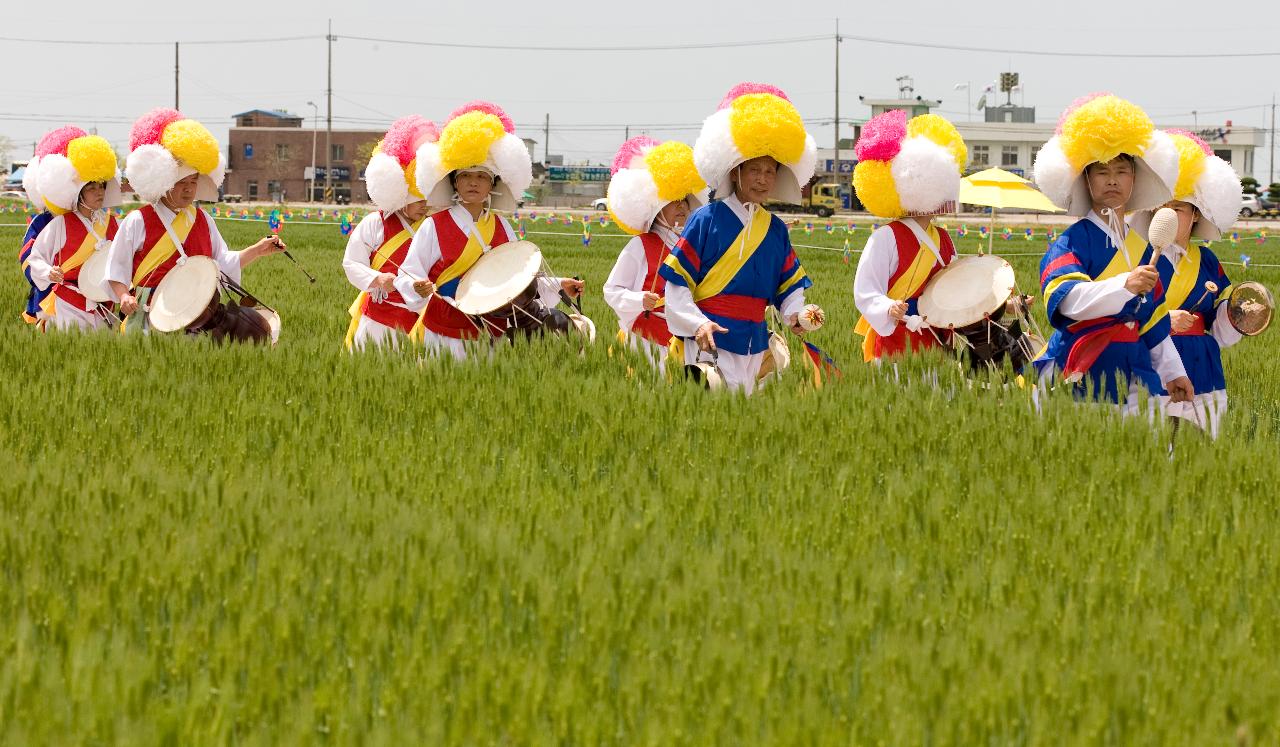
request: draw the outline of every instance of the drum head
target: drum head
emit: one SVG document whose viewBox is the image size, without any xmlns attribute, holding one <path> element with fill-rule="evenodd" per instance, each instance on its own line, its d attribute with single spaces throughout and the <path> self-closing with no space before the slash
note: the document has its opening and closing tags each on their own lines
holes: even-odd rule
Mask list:
<svg viewBox="0 0 1280 747">
<path fill-rule="evenodd" d="M 109 264 L 108 257 L 108 251 L 104 248 L 94 250 L 92 255 L 81 265 L 78 276 L 77 285 L 81 294 L 88 300 L 97 303 L 105 303 L 111 301 L 112 297 L 106 290 L 106 276 Z"/>
<path fill-rule="evenodd" d="M 203 256 L 187 257 L 186 262 L 171 269 L 156 288 L 152 298 L 149 315 L 150 326 L 158 332 L 172 332 L 184 329 L 197 319 L 208 307 L 218 290 L 219 270 L 214 260 Z"/>
<path fill-rule="evenodd" d="M 1244 336 L 1257 336 L 1267 329 L 1273 316 L 1275 304 L 1272 296 L 1266 287 L 1254 281 L 1246 281 L 1238 284 L 1233 290 L 1228 303 L 1228 317 L 1231 325 Z"/>
<path fill-rule="evenodd" d="M 461 278 L 454 299 L 454 305 L 465 314 L 473 316 L 490 313 L 508 305 L 532 284 L 543 262 L 539 248 L 530 241 L 518 241 L 501 245 L 484 254 Z"/>
<path fill-rule="evenodd" d="M 261 306 L 251 307 L 251 310 L 262 316 L 266 321 L 270 330 L 270 342 L 273 347 L 278 341 L 282 326 L 281 320 L 278 314 L 271 310 Z"/>
<path fill-rule="evenodd" d="M 584 315 L 575 313 L 567 315 L 577 333 L 587 340 L 588 343 L 594 343 L 596 338 L 596 328 L 593 321 Z"/>
<path fill-rule="evenodd" d="M 930 280 L 918 302 L 919 313 L 932 326 L 938 328 L 965 327 L 979 322 L 1002 307 L 1013 293 L 1015 286 L 1015 272 L 1006 260 L 992 255 L 959 257 Z"/>
</svg>

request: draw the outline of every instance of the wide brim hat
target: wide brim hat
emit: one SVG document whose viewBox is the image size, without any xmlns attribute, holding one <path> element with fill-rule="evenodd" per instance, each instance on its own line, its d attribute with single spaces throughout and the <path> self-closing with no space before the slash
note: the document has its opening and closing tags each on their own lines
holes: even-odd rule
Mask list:
<svg viewBox="0 0 1280 747">
<path fill-rule="evenodd" d="M 1034 183 L 1050 200 L 1073 216 L 1086 216 L 1093 207 L 1084 170 L 1091 164 L 1108 162 L 1124 153 L 1135 160 L 1135 179 L 1133 193 L 1125 207 L 1131 211 L 1152 210 L 1171 200 L 1178 169 L 1178 153 L 1169 135 L 1156 129 L 1145 112 L 1137 105 L 1108 93 L 1099 93 L 1083 97 L 1074 103 L 1063 113 L 1055 134 L 1038 152 L 1034 165 Z"/>
<path fill-rule="evenodd" d="M 1210 241 L 1219 239 L 1238 219 L 1243 191 L 1240 178 L 1229 162 L 1213 154 L 1211 146 L 1191 132 L 1171 130 L 1164 133 L 1170 137 L 1178 153 L 1178 175 L 1174 186 L 1172 199 L 1190 203 L 1198 209 L 1202 217 L 1192 229 L 1190 237 Z M 1144 211 L 1131 216 L 1130 223 L 1141 235 L 1146 236 L 1154 211 Z"/>
<path fill-rule="evenodd" d="M 24 176 L 24 187 L 30 200 L 37 208 L 59 214 L 73 211 L 77 208 L 83 187 L 92 182 L 104 182 L 106 186 L 103 207 L 113 207 L 122 204 L 120 177 L 116 155 L 108 141 L 98 135 L 90 135 L 80 128 L 67 126 L 48 132 L 37 144 L 35 152 Z"/>
<path fill-rule="evenodd" d="M 795 107 L 782 90 L 766 84 L 741 83 L 729 91 L 720 103 L 716 112 L 706 118 L 693 148 L 695 165 L 703 180 L 721 197 L 733 193 L 732 172 L 745 161 L 764 156 L 772 157 L 778 164 L 778 172 L 771 198 L 789 204 L 800 204 L 803 190 L 812 179 L 816 169 L 816 142 L 805 129 L 803 121 Z"/>
<path fill-rule="evenodd" d="M 615 223 L 627 233 L 638 235 L 649 231 L 658 215 L 668 203 L 688 198 L 692 210 L 706 204 L 707 186 L 694 164 L 694 151 L 689 145 L 676 141 L 661 142 L 643 135 L 627 140 L 620 148 L 613 161 L 612 176 L 607 192 L 608 209 Z"/>
<path fill-rule="evenodd" d="M 487 171 L 498 180 L 490 197 L 492 209 L 509 212 L 515 210 L 524 192 L 532 182 L 532 160 L 528 149 L 523 140 L 515 135 L 514 123 L 501 108 L 491 103 L 478 101 L 466 104 L 453 112 L 441 130 L 438 140 L 421 143 L 416 152 L 416 178 L 418 190 L 434 208 L 452 205 L 454 193 L 449 177 L 456 172 L 479 169 Z"/>
<path fill-rule="evenodd" d="M 968 161 L 967 147 L 954 125 L 940 115 L 928 114 L 909 119 L 903 110 L 891 110 L 876 116 L 866 123 L 855 146 L 856 164 L 853 177 L 854 192 L 867 210 L 880 217 L 892 220 L 913 215 L 933 215 L 954 212 L 958 200 L 961 175 Z"/>
<path fill-rule="evenodd" d="M 378 208 L 385 213 L 393 213 L 413 202 L 425 199 L 417 184 L 417 151 L 424 143 L 437 141 L 440 132 L 434 123 L 417 115 L 410 115 L 394 122 L 376 147 L 365 170 L 366 188 L 371 199 Z"/>
<path fill-rule="evenodd" d="M 216 202 L 225 175 L 226 161 L 217 141 L 209 130 L 199 122 L 185 118 L 178 110 L 160 108 L 152 111 L 135 121 L 130 136 L 130 153 L 126 159 L 125 174 L 131 188 L 146 202 L 156 202 L 174 187 L 177 182 L 193 174 L 198 174 L 196 200 Z"/>
</svg>

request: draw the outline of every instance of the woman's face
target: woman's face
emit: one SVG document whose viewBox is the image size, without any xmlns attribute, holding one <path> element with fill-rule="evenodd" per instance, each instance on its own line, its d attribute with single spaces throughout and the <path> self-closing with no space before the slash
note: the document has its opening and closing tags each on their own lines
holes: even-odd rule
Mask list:
<svg viewBox="0 0 1280 747">
<path fill-rule="evenodd" d="M 464 204 L 476 204 L 483 203 L 489 196 L 493 188 L 494 180 L 491 175 L 483 171 L 463 171 L 456 174 L 454 180 L 455 190 Z"/>
<path fill-rule="evenodd" d="M 670 202 L 665 205 L 660 211 L 658 215 L 661 224 L 678 232 L 687 221 L 690 211 L 690 207 L 688 199 L 686 199 Z"/>
<path fill-rule="evenodd" d="M 80 204 L 92 212 L 101 208 L 104 202 L 106 182 L 89 182 L 83 188 L 80 194 Z"/>
<path fill-rule="evenodd" d="M 429 203 L 425 200 L 419 200 L 410 203 L 402 209 L 403 214 L 412 222 L 416 222 L 426 217 L 429 211 Z"/>
<path fill-rule="evenodd" d="M 1199 219 L 1199 212 L 1190 202 L 1174 200 L 1163 206 L 1174 210 L 1178 218 L 1178 226 L 1177 241 L 1178 245 L 1187 248 L 1191 233 Z"/>
<path fill-rule="evenodd" d="M 1105 163 L 1095 163 L 1087 167 L 1087 178 L 1090 194 L 1094 204 L 1113 209 L 1121 209 L 1127 204 L 1132 196 L 1135 178 L 1134 164 L 1126 158 L 1118 157 Z"/>
<path fill-rule="evenodd" d="M 178 181 L 165 197 L 170 207 L 179 210 L 186 208 L 194 202 L 197 188 L 199 174 L 191 174 Z"/>
</svg>

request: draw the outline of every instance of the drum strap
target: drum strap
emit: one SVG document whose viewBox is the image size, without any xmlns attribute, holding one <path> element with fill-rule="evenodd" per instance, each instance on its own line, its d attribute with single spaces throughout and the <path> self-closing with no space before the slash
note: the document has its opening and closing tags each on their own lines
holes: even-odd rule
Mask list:
<svg viewBox="0 0 1280 747">
<path fill-rule="evenodd" d="M 496 217 L 490 212 L 485 212 L 478 221 L 474 222 L 465 247 L 456 260 L 443 270 L 434 282 L 437 289 L 465 274 L 485 252 L 489 251 L 497 226 Z M 418 319 L 410 331 L 410 340 L 421 341 L 424 335 L 424 318 L 431 303 L 428 303 L 418 315 Z"/>
<path fill-rule="evenodd" d="M 179 211 L 171 223 L 163 221 L 167 234 L 161 237 L 149 251 L 134 273 L 132 284 L 136 287 L 149 275 L 157 269 L 175 253 L 179 251 L 194 225 L 194 207 Z"/>
<path fill-rule="evenodd" d="M 379 271 L 386 263 L 404 244 L 412 239 L 414 235 L 413 227 L 406 223 L 404 229 L 399 232 L 384 243 L 371 257 L 370 266 L 374 271 Z M 368 291 L 361 291 L 349 308 L 349 313 L 352 318 L 343 343 L 348 351 L 353 350 L 355 332 L 363 315 L 364 304 L 369 295 Z"/>
</svg>

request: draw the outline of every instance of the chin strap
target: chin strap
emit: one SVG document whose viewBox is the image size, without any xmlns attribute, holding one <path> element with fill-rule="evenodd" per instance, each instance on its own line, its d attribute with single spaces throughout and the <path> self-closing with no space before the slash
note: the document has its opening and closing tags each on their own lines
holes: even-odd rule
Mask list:
<svg viewBox="0 0 1280 747">
<path fill-rule="evenodd" d="M 1109 232 L 1109 239 L 1117 249 L 1125 245 L 1124 238 L 1127 227 L 1121 212 L 1115 209 L 1108 207 L 1103 207 L 1099 214 L 1107 221 Z"/>
</svg>

